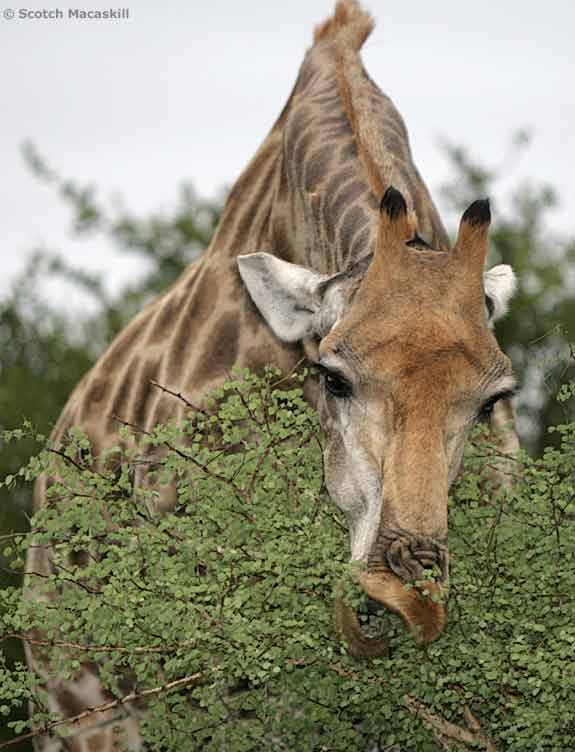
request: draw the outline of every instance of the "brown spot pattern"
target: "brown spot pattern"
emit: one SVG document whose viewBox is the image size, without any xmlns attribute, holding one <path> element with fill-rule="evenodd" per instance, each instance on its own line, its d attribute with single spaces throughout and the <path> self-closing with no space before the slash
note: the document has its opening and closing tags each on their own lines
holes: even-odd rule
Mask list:
<svg viewBox="0 0 575 752">
<path fill-rule="evenodd" d="M 367 215 L 359 205 L 353 205 L 347 210 L 342 219 L 339 240 L 340 249 L 345 259 L 349 257 L 353 239 L 360 229 L 364 227 L 368 223 L 369 219 Z"/>
<path fill-rule="evenodd" d="M 288 122 L 284 144 L 285 146 L 285 156 L 289 165 L 293 164 L 297 142 L 300 136 L 307 128 L 311 119 L 311 115 L 308 107 L 304 106 L 300 106 L 293 114 Z"/>
<path fill-rule="evenodd" d="M 271 200 L 272 193 L 270 189 L 272 176 L 276 168 L 276 161 L 275 158 L 266 166 L 265 172 L 259 176 L 259 182 L 255 193 L 250 200 L 246 202 L 243 212 L 239 217 L 236 230 L 234 234 L 234 240 L 240 247 L 245 246 L 251 230 L 255 225 L 258 214 L 262 209 L 262 204 L 266 210 Z"/>
<path fill-rule="evenodd" d="M 366 185 L 360 180 L 355 180 L 348 184 L 338 192 L 336 200 L 332 203 L 330 212 L 334 223 L 338 222 L 341 216 L 347 208 L 357 200 L 362 194 L 366 192 Z"/>
<path fill-rule="evenodd" d="M 236 312 L 222 315 L 209 337 L 211 347 L 210 356 L 199 361 L 193 373 L 192 380 L 193 384 L 199 388 L 204 384 L 214 379 L 220 378 L 226 374 L 236 362 L 238 351 L 239 324 Z"/>
<path fill-rule="evenodd" d="M 177 315 L 176 295 L 168 295 L 154 319 L 148 339 L 149 344 L 153 345 L 164 341 L 169 334 L 169 328 L 173 323 Z M 198 276 L 197 274 L 191 282 L 195 284 Z M 194 288 L 192 287 L 190 294 Z"/>
<path fill-rule="evenodd" d="M 370 233 L 369 227 L 366 227 L 355 237 L 351 246 L 349 255 L 352 260 L 356 260 L 366 252 L 367 253 Z"/>
<path fill-rule="evenodd" d="M 107 742 L 104 734 L 98 734 L 90 736 L 88 740 L 88 752 L 107 752 Z M 118 738 L 118 745 L 114 748 L 120 750 L 123 746 Z"/>
<path fill-rule="evenodd" d="M 60 706 L 65 717 L 76 715 L 82 712 L 86 709 L 84 705 L 78 697 L 71 691 L 66 688 L 62 688 L 57 691 L 57 699 Z"/>
<path fill-rule="evenodd" d="M 172 378 L 174 374 L 184 368 L 189 354 L 189 350 L 209 313 L 217 305 L 218 295 L 218 288 L 217 277 L 213 270 L 205 266 L 202 272 L 201 280 L 198 284 L 195 296 L 187 302 L 174 329 L 168 350 L 169 356 L 167 371 L 168 377 Z"/>
<path fill-rule="evenodd" d="M 306 60 L 301 67 L 296 86 L 298 95 L 303 95 L 308 87 L 316 76 L 317 70 L 309 60 Z"/>
<path fill-rule="evenodd" d="M 340 154 L 340 163 L 350 160 L 356 160 L 358 156 L 357 146 L 354 140 L 349 140 L 342 148 Z"/>
<path fill-rule="evenodd" d="M 333 152 L 333 147 L 329 144 L 318 149 L 311 154 L 306 164 L 305 173 L 304 187 L 307 192 L 312 192 L 317 189 L 327 174 L 329 169 Z"/>
<path fill-rule="evenodd" d="M 104 354 L 103 358 L 100 362 L 100 367 L 105 373 L 110 374 L 114 373 L 117 369 L 125 364 L 127 355 L 131 352 L 140 338 L 142 327 L 136 326 L 134 321 L 128 328 L 118 336 L 108 351 Z"/>
<path fill-rule="evenodd" d="M 144 360 L 136 378 L 136 387 L 132 399 L 130 412 L 132 422 L 139 427 L 145 427 L 146 419 L 148 412 L 148 403 L 152 393 L 155 389 L 150 382 L 157 380 L 158 364 L 158 360 Z"/>
<path fill-rule="evenodd" d="M 134 365 L 137 361 L 137 358 L 129 363 L 119 377 L 116 388 L 114 392 L 109 412 L 109 418 L 114 426 L 113 418 L 117 417 L 124 420 L 129 420 L 128 408 L 131 390 Z"/>
<path fill-rule="evenodd" d="M 285 218 L 280 216 L 276 218 L 273 222 L 271 230 L 271 249 L 274 255 L 279 258 L 288 261 L 292 261 L 293 253 L 288 233 L 287 224 Z"/>
<path fill-rule="evenodd" d="M 302 134 L 302 135 L 298 140 L 294 152 L 295 170 L 297 182 L 298 185 L 302 185 L 303 181 L 303 171 L 305 166 L 306 156 L 313 141 L 313 134 L 309 131 Z"/>
</svg>

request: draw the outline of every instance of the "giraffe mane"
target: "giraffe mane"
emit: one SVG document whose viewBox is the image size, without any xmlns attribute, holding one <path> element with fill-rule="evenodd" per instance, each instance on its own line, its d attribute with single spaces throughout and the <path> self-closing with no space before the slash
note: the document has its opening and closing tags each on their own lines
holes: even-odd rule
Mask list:
<svg viewBox="0 0 575 752">
<path fill-rule="evenodd" d="M 314 32 L 314 45 L 326 39 L 345 39 L 345 43 L 356 51 L 360 49 L 376 24 L 369 13 L 364 11 L 356 0 L 339 0 L 333 16 L 317 26 Z"/>
<path fill-rule="evenodd" d="M 371 16 L 361 8 L 357 0 L 339 0 L 333 15 L 315 29 L 314 44 L 331 43 L 336 61 L 336 73 L 339 93 L 343 108 L 355 138 L 359 157 L 365 169 L 370 186 L 377 196 L 383 196 L 386 187 L 390 184 L 393 166 L 391 156 L 387 151 L 379 134 L 378 122 L 373 114 L 370 98 L 370 86 L 365 74 L 359 52 L 375 25 Z"/>
</svg>

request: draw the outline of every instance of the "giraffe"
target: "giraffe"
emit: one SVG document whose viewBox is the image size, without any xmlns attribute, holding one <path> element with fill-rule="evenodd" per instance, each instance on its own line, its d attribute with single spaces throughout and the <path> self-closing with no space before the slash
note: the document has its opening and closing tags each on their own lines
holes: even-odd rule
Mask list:
<svg viewBox="0 0 575 752">
<path fill-rule="evenodd" d="M 453 249 L 427 189 L 414 164 L 404 121 L 390 99 L 373 83 L 363 67 L 359 51 L 375 24 L 355 0 L 338 0 L 333 16 L 318 26 L 288 101 L 259 150 L 230 191 L 218 229 L 209 247 L 160 298 L 148 305 L 123 331 L 74 390 L 54 430 L 53 442 L 62 442 L 71 426 L 83 427 L 97 455 L 117 440 L 118 416 L 145 429 L 183 415 L 183 405 L 150 385 L 153 380 L 198 402 L 236 365 L 257 371 L 270 362 L 288 373 L 304 355 L 317 365 L 320 375 L 310 386 L 308 396 L 316 405 L 325 435 L 325 479 L 332 500 L 344 511 L 349 523 L 351 558 L 361 563 L 360 583 L 369 596 L 401 616 L 416 638 L 425 643 L 439 637 L 446 618 L 442 602 L 403 586 L 434 565 L 442 576 L 426 588 L 439 596 L 448 577 L 447 494 L 459 468 L 466 436 L 478 418 L 492 419 L 509 447 L 516 441 L 508 401 L 515 383 L 508 358 L 500 351 L 492 331 L 492 323 L 505 312 L 515 287 L 513 271 L 504 264 L 484 272 L 490 215 L 488 201 L 478 200 L 464 213 Z M 136 710 L 128 706 L 86 717 L 65 741 L 39 736 L 34 743 L 41 752 L 112 750 L 120 738 L 132 749 L 143 749 Z M 51 676 L 40 655 L 27 646 L 29 665 L 42 677 L 48 707 L 66 718 L 110 700 L 93 665 L 85 664 L 69 682 Z M 49 574 L 53 565 L 49 548 L 31 548 L 27 559 L 28 597 L 34 597 L 33 574 Z M 339 623 L 353 653 L 367 649 L 354 615 L 342 609 Z M 166 489 L 157 504 L 160 514 L 175 504 L 174 489 Z M 41 506 L 49 479 L 42 477 L 35 487 L 35 507 Z"/>
</svg>

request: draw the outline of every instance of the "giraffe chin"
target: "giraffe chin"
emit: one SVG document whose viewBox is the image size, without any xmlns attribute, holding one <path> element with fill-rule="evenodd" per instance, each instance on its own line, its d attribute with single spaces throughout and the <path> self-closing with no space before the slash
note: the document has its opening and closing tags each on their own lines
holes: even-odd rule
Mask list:
<svg viewBox="0 0 575 752">
<path fill-rule="evenodd" d="M 365 572 L 360 575 L 360 584 L 367 595 L 391 611 L 401 616 L 407 628 L 412 634 L 418 645 L 426 645 L 438 638 L 443 630 L 446 616 L 444 606 L 441 602 L 443 591 L 440 585 L 430 582 L 416 587 L 406 588 L 404 583 L 394 575 L 385 571 L 374 573 Z M 346 643 L 350 653 L 356 657 L 367 658 L 384 656 L 388 654 L 388 646 L 386 640 L 382 637 L 371 638 L 364 635 L 355 612 L 340 597 L 336 601 L 336 625 L 340 635 Z"/>
</svg>

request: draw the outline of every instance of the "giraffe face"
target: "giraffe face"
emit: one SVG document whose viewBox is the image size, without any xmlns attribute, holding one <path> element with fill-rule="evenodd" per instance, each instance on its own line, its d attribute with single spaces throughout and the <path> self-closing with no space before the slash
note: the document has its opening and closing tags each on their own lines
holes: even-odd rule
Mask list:
<svg viewBox="0 0 575 752">
<path fill-rule="evenodd" d="M 386 311 L 357 319 L 352 315 L 343 318 L 319 344 L 319 362 L 321 386 L 318 409 L 325 434 L 325 480 L 332 499 L 345 513 L 349 522 L 352 559 L 364 562 L 368 571 L 385 571 L 405 582 L 422 581 L 430 569 L 444 585 L 448 574 L 447 532 L 447 491 L 457 476 L 469 430 L 479 421 L 487 420 L 497 401 L 511 394 L 515 384 L 509 360 L 500 350 L 487 326 L 482 332 L 444 311 L 429 311 L 423 321 L 421 310 L 411 312 L 398 304 L 394 313 Z"/>
<path fill-rule="evenodd" d="M 349 523 L 352 559 L 363 563 L 362 584 L 368 595 L 400 614 L 423 642 L 438 636 L 445 620 L 442 605 L 403 584 L 423 581 L 431 570 L 437 582 L 423 587 L 437 595 L 448 579 L 447 494 L 460 466 L 465 440 L 473 424 L 488 417 L 498 399 L 509 395 L 515 384 L 508 358 L 501 352 L 490 329 L 490 320 L 504 312 L 513 288 L 513 272 L 506 266 L 483 273 L 488 221 L 487 206 L 477 201 L 463 217 L 457 244 L 451 253 L 408 247 L 413 231 L 401 193 L 384 199 L 377 249 L 367 271 L 324 277 L 261 253 L 239 258 L 240 272 L 253 299 L 276 334 L 288 342 L 314 335 L 319 340 L 318 357 L 321 384 L 318 411 L 325 434 L 325 479 L 332 500 L 344 511 Z"/>
</svg>

